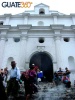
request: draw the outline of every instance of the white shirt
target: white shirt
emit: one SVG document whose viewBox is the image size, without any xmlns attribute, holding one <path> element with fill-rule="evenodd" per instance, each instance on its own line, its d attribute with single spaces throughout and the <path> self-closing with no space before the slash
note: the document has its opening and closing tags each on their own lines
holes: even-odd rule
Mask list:
<svg viewBox="0 0 75 100">
<path fill-rule="evenodd" d="M 21 75 L 20 72 L 19 68 L 15 67 L 15 68 L 10 70 L 9 75 L 10 73 L 10 78 L 14 78 L 17 77 L 15 78 L 19 80 Z"/>
</svg>

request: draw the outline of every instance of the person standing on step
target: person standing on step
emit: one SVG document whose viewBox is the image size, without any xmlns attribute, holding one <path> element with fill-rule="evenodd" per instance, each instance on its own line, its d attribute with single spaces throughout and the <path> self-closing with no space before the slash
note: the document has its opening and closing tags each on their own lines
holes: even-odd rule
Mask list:
<svg viewBox="0 0 75 100">
<path fill-rule="evenodd" d="M 9 81 L 7 87 L 7 94 L 8 98 L 9 96 L 12 92 L 12 94 L 16 99 L 16 97 L 18 94 L 19 87 L 19 83 L 18 83 L 20 79 L 20 75 L 21 77 L 19 68 L 16 67 L 16 62 L 15 61 L 11 61 L 11 67 L 12 67 L 10 71 L 9 72 L 10 76 Z"/>
</svg>

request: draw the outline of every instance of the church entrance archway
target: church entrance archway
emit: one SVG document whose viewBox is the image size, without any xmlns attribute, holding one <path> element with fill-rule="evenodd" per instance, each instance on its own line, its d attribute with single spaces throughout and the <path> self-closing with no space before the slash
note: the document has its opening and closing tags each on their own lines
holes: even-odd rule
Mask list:
<svg viewBox="0 0 75 100">
<path fill-rule="evenodd" d="M 30 61 L 30 65 L 29 65 L 30 67 L 33 63 L 34 64 L 39 67 L 40 70 L 43 71 L 44 77 L 46 81 L 50 81 L 51 82 L 53 78 L 53 65 L 51 57 L 46 53 L 44 52 L 39 52 L 35 54 L 31 57 Z"/>
</svg>

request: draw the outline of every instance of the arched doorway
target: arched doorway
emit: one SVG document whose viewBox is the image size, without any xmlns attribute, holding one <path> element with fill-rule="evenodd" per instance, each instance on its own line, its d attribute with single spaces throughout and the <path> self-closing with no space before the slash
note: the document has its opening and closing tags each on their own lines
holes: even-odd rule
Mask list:
<svg viewBox="0 0 75 100">
<path fill-rule="evenodd" d="M 30 65 L 29 65 L 30 67 L 33 63 L 38 66 L 41 71 L 43 71 L 44 76 L 46 79 L 46 80 L 51 82 L 53 78 L 53 65 L 51 57 L 46 53 L 44 52 L 39 52 L 35 54 L 31 57 L 30 61 Z"/>
</svg>

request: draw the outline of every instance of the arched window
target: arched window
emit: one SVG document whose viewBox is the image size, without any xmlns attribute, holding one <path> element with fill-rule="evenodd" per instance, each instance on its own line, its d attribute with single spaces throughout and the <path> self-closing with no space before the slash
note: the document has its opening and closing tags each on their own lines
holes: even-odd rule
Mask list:
<svg viewBox="0 0 75 100">
<path fill-rule="evenodd" d="M 68 57 L 69 67 L 70 69 L 75 70 L 74 59 L 74 57 L 70 56 Z"/>
<path fill-rule="evenodd" d="M 44 38 L 39 38 L 39 43 L 44 43 Z"/>
<path fill-rule="evenodd" d="M 65 37 L 64 40 L 65 42 L 69 42 L 71 40 L 67 37 Z"/>
<path fill-rule="evenodd" d="M 0 25 L 3 25 L 3 21 L 0 21 Z"/>
<path fill-rule="evenodd" d="M 39 10 L 39 14 L 45 14 L 45 10 L 42 8 L 40 9 Z"/>
<path fill-rule="evenodd" d="M 15 60 L 14 59 L 13 57 L 9 57 L 7 61 L 7 63 L 6 68 L 7 66 L 9 70 L 11 67 L 11 61 Z"/>
</svg>

